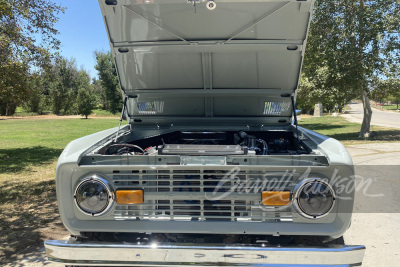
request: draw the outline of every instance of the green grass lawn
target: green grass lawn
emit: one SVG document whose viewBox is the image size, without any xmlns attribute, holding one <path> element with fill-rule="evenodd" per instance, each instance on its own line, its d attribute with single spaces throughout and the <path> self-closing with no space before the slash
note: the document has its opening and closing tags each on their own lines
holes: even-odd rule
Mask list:
<svg viewBox="0 0 400 267">
<path fill-rule="evenodd" d="M 345 144 L 365 143 L 376 142 L 383 142 L 400 141 L 400 130 L 376 126 L 371 126 L 372 135 L 369 140 L 365 140 L 359 137 L 359 133 L 361 128 L 360 124 L 348 122 L 348 121 L 341 117 L 323 116 L 325 117 L 315 117 L 303 118 L 299 122 L 299 126 L 309 129 L 334 138 L 341 141 Z"/>
<path fill-rule="evenodd" d="M 90 115 L 88 116 L 91 117 L 119 117 L 120 115 L 120 113 L 118 113 L 114 114 L 108 111 L 100 109 L 94 109 Z M 22 107 L 18 107 L 16 110 L 15 114 L 12 116 L 17 117 L 21 117 L 36 116 L 41 115 L 35 112 L 31 112 L 25 111 Z M 51 111 L 47 111 L 43 113 L 46 114 L 50 114 L 54 115 Z"/>
<path fill-rule="evenodd" d="M 111 112 L 104 110 L 100 109 L 96 109 L 94 110 L 93 110 L 91 115 L 88 116 L 91 117 L 119 117 L 121 113 L 113 114 Z"/>
<path fill-rule="evenodd" d="M 385 105 L 381 106 L 384 108 L 382 109 L 389 110 L 397 110 L 397 105 L 395 104 L 391 105 Z M 400 104 L 399 107 L 400 109 Z"/>
<path fill-rule="evenodd" d="M 43 240 L 59 238 L 67 234 L 59 218 L 56 201 L 54 177 L 56 162 L 64 147 L 71 141 L 80 137 L 117 126 L 119 122 L 117 118 L 103 119 L 28 119 L 0 120 L 0 262 L 8 262 L 14 260 L 17 254 L 36 250 L 43 246 Z"/>
<path fill-rule="evenodd" d="M 20 172 L 33 166 L 37 167 L 51 162 L 58 157 L 66 145 L 71 141 L 80 137 L 106 129 L 118 126 L 118 119 L 29 119 L 25 119 L 7 120 L 0 121 L 0 157 L 2 160 L 0 163 L 0 174 L 11 172 Z"/>
<path fill-rule="evenodd" d="M 62 149 L 71 141 L 80 137 L 84 136 L 103 130 L 119 126 L 119 118 L 101 119 L 91 119 L 89 116 L 89 119 L 78 118 L 64 119 L 30 119 L 0 120 L 0 149 L 11 148 L 16 148 L 35 147 L 40 146 L 55 149 Z"/>
</svg>

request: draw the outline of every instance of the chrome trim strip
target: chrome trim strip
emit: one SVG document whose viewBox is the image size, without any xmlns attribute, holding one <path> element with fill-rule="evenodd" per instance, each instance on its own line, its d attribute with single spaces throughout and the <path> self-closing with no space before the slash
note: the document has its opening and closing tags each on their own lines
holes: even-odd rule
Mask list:
<svg viewBox="0 0 400 267">
<path fill-rule="evenodd" d="M 357 266 L 361 265 L 365 250 L 365 246 L 340 246 L 318 247 L 269 247 L 242 245 L 223 246 L 202 244 L 180 244 L 176 245 L 172 244 L 160 244 L 142 245 L 122 243 L 83 242 L 73 241 L 63 241 L 51 240 L 45 242 L 46 252 L 50 261 L 59 262 L 69 264 L 94 264 L 102 266 L 112 265 L 127 266 L 215 266 L 324 266 Z"/>
</svg>

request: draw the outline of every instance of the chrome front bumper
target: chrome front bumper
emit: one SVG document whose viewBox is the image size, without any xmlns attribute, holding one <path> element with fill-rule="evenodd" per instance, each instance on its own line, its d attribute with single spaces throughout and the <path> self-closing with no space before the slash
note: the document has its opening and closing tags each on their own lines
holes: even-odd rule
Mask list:
<svg viewBox="0 0 400 267">
<path fill-rule="evenodd" d="M 234 246 L 221 246 L 202 244 L 189 244 L 185 245 L 163 244 L 142 245 L 119 243 L 86 242 L 70 241 L 53 241 L 45 241 L 46 252 L 50 261 L 76 265 L 117 266 L 304 266 L 360 266 L 362 262 L 365 250 L 365 246 L 335 246 L 315 248 L 317 247 L 294 247 L 290 248 L 282 247 L 271 247 L 240 245 Z"/>
</svg>

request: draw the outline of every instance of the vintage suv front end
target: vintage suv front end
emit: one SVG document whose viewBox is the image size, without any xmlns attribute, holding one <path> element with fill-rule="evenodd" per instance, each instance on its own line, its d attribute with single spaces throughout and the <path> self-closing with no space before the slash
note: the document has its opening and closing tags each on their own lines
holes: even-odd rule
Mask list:
<svg viewBox="0 0 400 267">
<path fill-rule="evenodd" d="M 123 113 L 129 121 L 128 125 L 87 136 L 71 142 L 60 156 L 56 174 L 56 188 L 61 218 L 72 237 L 67 241 L 45 241 L 48 259 L 69 265 L 134 266 L 350 266 L 361 265 L 365 247 L 340 244 L 338 240 L 350 226 L 354 200 L 354 190 L 347 190 L 355 181 L 352 161 L 344 146 L 338 141 L 297 126 L 295 98 L 314 1 L 276 0 L 242 1 L 224 0 L 215 1 L 181 0 L 99 0 L 124 98 Z"/>
</svg>

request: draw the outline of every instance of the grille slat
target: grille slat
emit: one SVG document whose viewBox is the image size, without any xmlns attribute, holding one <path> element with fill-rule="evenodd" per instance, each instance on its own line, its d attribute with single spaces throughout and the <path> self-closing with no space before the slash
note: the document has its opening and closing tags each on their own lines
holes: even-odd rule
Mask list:
<svg viewBox="0 0 400 267">
<path fill-rule="evenodd" d="M 290 221 L 294 218 L 290 207 L 279 208 L 261 206 L 261 190 L 271 190 L 265 180 L 275 179 L 273 184 L 274 190 L 290 190 L 293 186 L 293 177 L 285 177 L 283 172 L 264 172 L 257 170 L 241 170 L 233 173 L 228 170 L 177 170 L 170 166 L 170 170 L 133 170 L 128 171 L 116 170 L 111 174 L 116 189 L 144 189 L 144 203 L 137 205 L 117 205 L 114 211 L 115 220 L 178 220 L 186 221 L 190 220 L 203 221 L 244 221 L 253 222 L 280 221 Z"/>
</svg>

